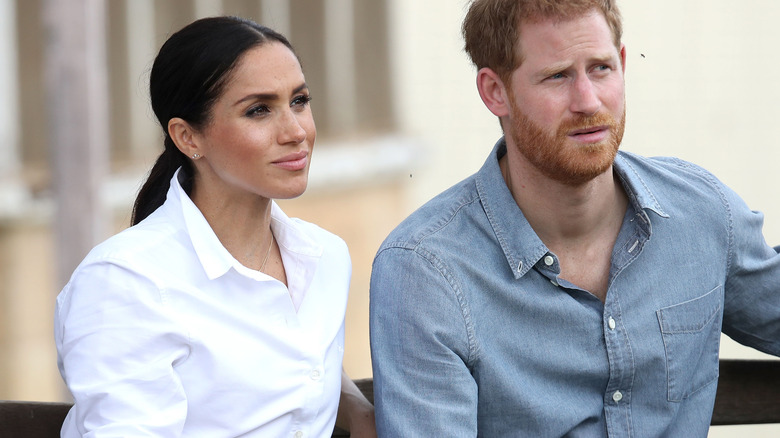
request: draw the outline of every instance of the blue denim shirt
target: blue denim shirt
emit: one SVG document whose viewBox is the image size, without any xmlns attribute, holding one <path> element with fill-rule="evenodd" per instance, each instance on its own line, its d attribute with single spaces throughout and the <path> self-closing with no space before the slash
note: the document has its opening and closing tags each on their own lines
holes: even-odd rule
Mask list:
<svg viewBox="0 0 780 438">
<path fill-rule="evenodd" d="M 751 211 L 735 193 L 701 168 L 674 158 L 645 158 L 621 151 L 613 166 L 629 197 L 630 204 L 614 247 L 605 302 L 559 277 L 559 262 L 536 235 L 512 197 L 499 170 L 498 160 L 507 150 L 500 140 L 480 171 L 431 200 L 399 225 L 382 244 L 374 261 L 371 283 L 370 323 L 377 424 L 380 437 L 562 437 L 706 437 L 712 412 L 718 376 L 718 351 L 721 331 L 738 341 L 774 355 L 780 354 L 780 256 L 762 237 L 763 214 Z"/>
</svg>

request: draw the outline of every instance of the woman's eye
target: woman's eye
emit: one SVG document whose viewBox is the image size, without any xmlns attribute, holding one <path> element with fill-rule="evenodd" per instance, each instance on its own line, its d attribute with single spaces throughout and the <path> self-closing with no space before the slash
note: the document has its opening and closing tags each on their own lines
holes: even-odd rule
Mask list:
<svg viewBox="0 0 780 438">
<path fill-rule="evenodd" d="M 293 99 L 291 106 L 296 106 L 303 107 L 307 105 L 311 102 L 312 98 L 308 95 L 300 95 Z"/>
<path fill-rule="evenodd" d="M 259 105 L 248 108 L 246 115 L 250 116 L 256 116 L 263 115 L 269 112 L 269 108 L 265 105 Z"/>
</svg>

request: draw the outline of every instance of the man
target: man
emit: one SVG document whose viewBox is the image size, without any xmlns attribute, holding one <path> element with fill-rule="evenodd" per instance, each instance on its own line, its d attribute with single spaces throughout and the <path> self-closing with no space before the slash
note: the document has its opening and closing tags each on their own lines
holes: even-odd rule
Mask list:
<svg viewBox="0 0 780 438">
<path fill-rule="evenodd" d="M 400 437 L 561 437 L 706 437 L 717 385 L 720 330 L 740 342 L 778 356 L 780 349 L 780 255 L 762 238 L 762 215 L 751 211 L 737 195 L 700 167 L 675 159 L 649 159 L 618 151 L 625 123 L 624 75 L 626 52 L 621 42 L 621 19 L 616 5 L 611 0 L 475 0 L 463 24 L 465 47 L 478 69 L 477 86 L 485 106 L 499 118 L 506 135 L 496 145 L 480 171 L 428 202 L 392 232 L 376 254 L 371 281 L 371 339 L 379 436 Z"/>
</svg>

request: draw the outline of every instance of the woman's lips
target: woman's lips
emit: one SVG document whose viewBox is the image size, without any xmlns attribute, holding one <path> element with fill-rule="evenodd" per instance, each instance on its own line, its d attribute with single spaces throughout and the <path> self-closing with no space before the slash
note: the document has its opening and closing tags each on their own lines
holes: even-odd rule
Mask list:
<svg viewBox="0 0 780 438">
<path fill-rule="evenodd" d="M 285 156 L 280 159 L 273 162 L 274 165 L 281 168 L 292 171 L 296 171 L 305 169 L 308 163 L 308 151 L 302 151 L 291 154 Z"/>
</svg>

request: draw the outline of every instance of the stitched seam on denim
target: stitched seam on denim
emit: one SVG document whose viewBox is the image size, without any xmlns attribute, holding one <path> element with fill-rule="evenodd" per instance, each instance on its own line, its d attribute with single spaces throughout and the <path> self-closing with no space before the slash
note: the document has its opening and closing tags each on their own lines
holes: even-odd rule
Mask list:
<svg viewBox="0 0 780 438">
<path fill-rule="evenodd" d="M 681 394 L 677 397 L 673 397 L 669 364 L 670 360 L 669 352 L 670 350 L 667 340 L 667 335 L 692 334 L 700 333 L 716 317 L 721 313 L 722 306 L 719 302 L 713 313 L 701 326 L 698 330 L 667 331 L 664 327 L 662 314 L 663 310 L 677 307 L 686 304 L 694 302 L 706 297 L 722 288 L 722 286 L 718 286 L 700 297 L 696 298 L 671 306 L 660 309 L 656 311 L 657 318 L 659 322 L 659 326 L 664 347 L 664 352 L 666 363 L 667 400 L 674 403 L 678 403 L 683 401 L 710 384 L 712 380 L 706 382 L 692 392 L 685 394 Z M 714 379 L 717 379 L 717 372 L 716 375 Z"/>
<path fill-rule="evenodd" d="M 694 395 L 707 387 L 711 384 L 718 379 L 719 373 L 716 373 L 714 377 L 708 381 L 702 384 L 700 387 L 689 393 L 682 398 L 682 400 L 688 399 Z"/>
<path fill-rule="evenodd" d="M 639 246 L 639 250 L 634 249 L 635 251 L 631 253 L 630 257 L 626 259 L 624 263 L 620 267 L 610 274 L 608 288 L 616 281 L 617 277 L 637 259 L 644 248 L 644 245 L 650 240 L 650 236 L 647 236 L 647 239 Z M 643 229 L 638 227 L 630 239 L 628 239 L 624 247 L 630 244 L 637 244 L 631 241 L 639 243 L 643 234 L 645 234 Z M 642 214 L 635 215 L 644 221 L 642 216 L 646 216 L 643 211 L 640 210 Z"/>
<path fill-rule="evenodd" d="M 527 272 L 533 267 L 531 263 L 528 263 L 529 266 L 523 266 L 523 270 L 517 271 L 517 268 L 519 260 L 515 260 L 504 235 L 501 229 L 496 226 L 497 221 L 493 213 L 491 208 L 489 208 L 487 203 L 482 201 L 481 193 L 486 192 L 481 178 L 476 178 L 477 197 L 479 197 L 482 208 L 486 216 L 503 252 L 509 263 L 509 267 L 515 276 L 523 274 Z M 534 254 L 534 259 L 537 261 L 547 252 L 545 248 L 537 248 L 537 254 Z"/>
<path fill-rule="evenodd" d="M 621 326 L 621 333 L 627 347 L 628 357 L 630 361 L 630 376 L 628 388 L 622 388 L 629 397 L 625 399 L 629 406 L 619 405 L 616 407 L 619 413 L 622 412 L 625 422 L 625 426 L 629 437 L 633 436 L 630 411 L 631 407 L 630 399 L 633 392 L 633 384 L 636 366 L 635 361 L 628 337 L 622 322 L 622 309 L 620 306 L 618 298 L 614 298 L 614 302 L 617 311 L 616 315 Z M 616 367 L 613 355 L 607 354 L 610 370 L 616 369 Z M 613 382 L 611 370 L 608 383 L 608 387 L 613 390 L 612 384 Z M 624 380 L 623 373 L 621 369 L 621 377 L 617 380 L 620 381 Z M 618 382 L 617 389 L 621 389 L 622 385 Z M 623 354 L 619 354 L 623 358 Z"/>
<path fill-rule="evenodd" d="M 634 209 L 637 213 L 642 211 L 642 206 L 639 202 L 635 191 L 626 189 L 631 186 L 630 185 L 625 177 L 623 172 L 615 172 L 617 175 L 625 192 L 629 198 L 629 200 Z M 649 191 L 641 178 L 627 160 L 621 158 L 621 162 L 625 163 L 626 166 L 631 169 L 637 178 L 642 184 L 649 193 Z M 652 198 L 652 192 L 651 195 Z"/>
<path fill-rule="evenodd" d="M 620 325 L 622 329 L 621 331 L 625 340 L 625 343 L 627 347 L 627 354 L 631 364 L 630 368 L 631 375 L 629 379 L 630 394 L 633 394 L 633 388 L 634 380 L 636 373 L 636 363 L 628 334 L 623 323 L 624 319 L 622 315 L 622 309 L 619 298 L 615 298 L 615 304 L 618 311 L 618 320 Z"/>
<path fill-rule="evenodd" d="M 478 196 L 472 195 L 453 205 L 450 209 L 450 213 L 442 217 L 435 222 L 426 226 L 420 231 L 414 231 L 407 238 L 403 238 L 390 241 L 385 241 L 382 245 L 379 252 L 389 248 L 402 248 L 414 250 L 426 240 L 438 233 L 457 217 L 461 209 L 479 200 Z"/>
<path fill-rule="evenodd" d="M 734 253 L 733 215 L 731 207 L 719 181 L 709 172 L 700 167 L 679 159 L 675 159 L 671 160 L 680 167 L 687 169 L 697 174 L 703 179 L 709 183 L 719 196 L 725 210 L 727 223 L 728 248 L 726 262 L 725 271 L 728 275 L 731 266 Z"/>
<path fill-rule="evenodd" d="M 627 160 L 621 157 L 621 162 L 633 172 L 637 179 L 641 184 L 645 191 L 650 197 L 653 201 L 655 208 L 662 210 L 660 205 L 658 201 L 655 197 L 653 193 L 649 188 L 636 170 L 631 163 Z"/>
<path fill-rule="evenodd" d="M 631 421 L 631 417 L 630 413 L 632 404 L 627 404 L 624 408 L 625 413 L 626 429 L 628 433 L 628 437 L 631 438 L 633 435 L 632 425 Z"/>
<path fill-rule="evenodd" d="M 699 333 L 715 318 L 721 313 L 721 306 L 719 305 L 708 318 L 703 324 L 701 328 L 697 329 L 676 330 L 674 331 L 664 330 L 662 327 L 662 333 L 667 335 L 684 334 L 694 334 Z M 659 312 L 663 310 L 662 308 Z"/>
<path fill-rule="evenodd" d="M 473 203 L 479 199 L 475 193 L 468 193 L 469 196 L 459 200 L 459 202 L 454 203 L 450 208 L 449 212 L 446 216 L 442 217 L 428 228 L 422 232 L 417 244 L 418 245 L 422 243 L 426 239 L 438 233 L 457 217 L 461 209 Z"/>
<path fill-rule="evenodd" d="M 664 347 L 664 353 L 665 359 L 664 366 L 666 373 L 666 379 L 665 379 L 667 390 L 667 401 L 674 402 L 679 402 L 679 400 L 673 400 L 672 393 L 671 385 L 669 384 L 670 380 L 669 358 L 669 347 L 667 341 L 667 337 L 663 335 L 663 323 L 660 310 L 657 310 L 656 314 L 661 332 L 661 336 Z"/>
<path fill-rule="evenodd" d="M 467 360 L 467 366 L 472 370 L 477 358 L 478 351 L 472 318 L 468 304 L 461 288 L 458 283 L 450 272 L 446 263 L 439 258 L 433 253 L 419 246 L 417 246 L 414 250 L 418 255 L 427 261 L 440 273 L 452 290 L 459 305 L 467 336 L 469 356 Z"/>
<path fill-rule="evenodd" d="M 669 328 L 663 324 L 664 318 L 661 317 L 665 313 L 669 313 L 674 309 L 678 309 L 684 306 L 707 299 L 713 299 L 709 298 L 711 294 L 715 294 L 723 287 L 719 285 L 700 296 L 686 301 L 662 308 L 657 311 L 661 325 L 661 332 L 665 334 L 672 334 L 699 333 L 709 324 L 712 319 L 721 313 L 722 305 L 720 300 L 717 301 L 717 305 L 712 308 L 711 315 L 695 329 L 674 330 Z"/>
</svg>

